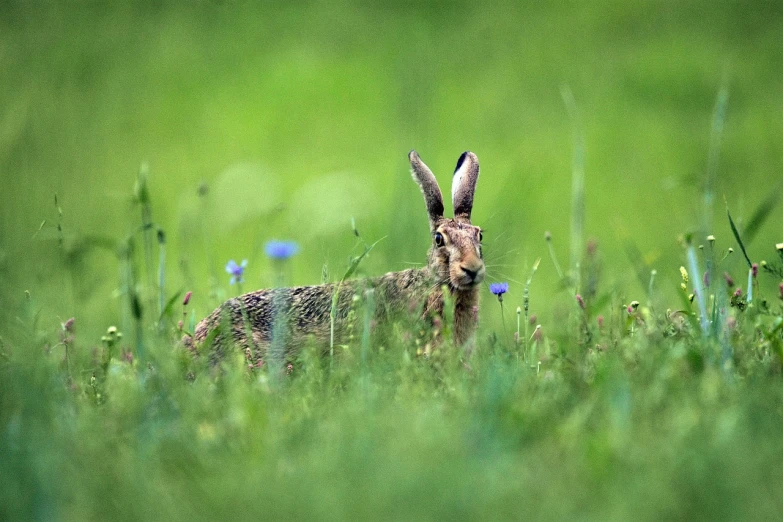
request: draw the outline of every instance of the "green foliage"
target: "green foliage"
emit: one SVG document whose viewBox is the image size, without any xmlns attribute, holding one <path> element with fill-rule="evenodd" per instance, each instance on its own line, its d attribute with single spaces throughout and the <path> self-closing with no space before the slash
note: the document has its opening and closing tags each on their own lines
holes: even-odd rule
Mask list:
<svg viewBox="0 0 783 522">
<path fill-rule="evenodd" d="M 4 197 L 0 212 L 0 519 L 594 519 L 778 519 L 783 497 L 783 418 L 783 247 L 775 254 L 781 218 L 779 136 L 783 135 L 779 89 L 781 9 L 753 2 L 734 5 L 603 3 L 521 5 L 502 1 L 498 4 L 353 6 L 347 3 L 275 4 L 245 2 L 131 3 L 70 8 L 9 1 L 0 12 L 0 169 Z M 311 346 L 289 361 L 263 365 L 227 348 L 219 369 L 180 346 L 179 338 L 234 291 L 221 267 L 230 259 L 249 259 L 248 287 L 334 282 L 350 253 L 345 279 L 423 264 L 428 238 L 425 211 L 404 157 L 413 146 L 426 157 L 447 193 L 453 160 L 468 147 L 483 161 L 473 218 L 484 230 L 489 278 L 511 281 L 504 312 L 520 307 L 514 324 L 487 293 L 471 357 L 448 343 L 422 347 L 423 335 L 404 324 L 372 325 L 370 293 L 351 341 L 324 359 L 323 347 Z M 301 243 L 301 255 L 279 267 L 260 258 L 263 242 L 285 236 Z M 715 195 L 725 197 L 735 214 L 712 224 Z M 760 274 L 745 277 L 746 246 L 758 258 Z M 677 234 L 702 227 L 683 251 L 674 247 Z M 440 331 L 448 339 L 454 318 L 448 307 Z M 571 260 L 564 272 L 556 259 L 571 243 Z M 363 243 L 351 215 L 368 238 L 390 237 L 381 243 Z M 731 254 L 732 235 L 744 255 Z"/>
<path fill-rule="evenodd" d="M 240 350 L 217 370 L 162 341 L 148 345 L 148 365 L 131 358 L 111 328 L 99 350 L 78 337 L 67 339 L 73 357 L 69 371 L 56 345 L 47 350 L 28 340 L 4 346 L 5 359 L 0 364 L 0 502 L 3 518 L 242 518 L 521 518 L 645 519 L 676 518 L 767 518 L 779 514 L 783 475 L 773 463 L 783 458 L 783 438 L 780 434 L 782 390 L 780 369 L 781 321 L 779 304 L 772 315 L 741 313 L 727 338 L 734 350 L 727 370 L 708 362 L 715 347 L 682 322 L 655 315 L 642 307 L 630 315 L 634 328 L 620 326 L 625 310 L 593 329 L 593 343 L 586 345 L 579 331 L 565 334 L 531 369 L 515 356 L 516 347 L 491 342 L 484 330 L 471 360 L 447 344 L 428 357 L 415 357 L 415 346 L 402 338 L 367 338 L 339 353 L 331 364 L 314 349 L 301 353 L 274 387 L 265 369 L 249 369 Z"/>
<path fill-rule="evenodd" d="M 27 289 L 47 303 L 41 315 L 49 324 L 79 311 L 93 336 L 127 312 L 126 331 L 132 332 L 125 289 L 117 286 L 115 248 L 101 238 L 124 238 L 143 214 L 167 233 L 167 286 L 194 291 L 193 307 L 201 317 L 230 295 L 221 270 L 228 258 L 249 259 L 248 286 L 258 288 L 274 285 L 274 271 L 263 264 L 259 246 L 271 238 L 294 238 L 303 248 L 289 271 L 291 284 L 316 284 L 322 266 L 341 267 L 353 241 L 343 233 L 351 216 L 356 216 L 366 237 L 390 236 L 365 263 L 369 275 L 422 263 L 429 232 L 418 191 L 407 174 L 406 153 L 415 147 L 439 177 L 446 194 L 455 160 L 464 149 L 475 150 L 483 165 L 473 216 L 486 231 L 486 251 L 493 279 L 524 281 L 531 261 L 548 254 L 541 237 L 549 229 L 564 267 L 572 267 L 571 228 L 582 228 L 582 241 L 599 238 L 607 264 L 630 293 L 646 290 L 648 270 L 638 284 L 624 266 L 624 238 L 633 238 L 645 262 L 661 274 L 660 291 L 674 297 L 665 267 L 680 263 L 674 243 L 679 232 L 699 229 L 706 173 L 717 206 L 725 195 L 747 247 L 780 242 L 769 227 L 758 229 L 756 203 L 767 200 L 783 169 L 777 137 L 783 134 L 777 74 L 783 24 L 779 6 L 751 1 L 747 6 L 610 2 L 526 5 L 502 0 L 491 8 L 479 3 L 361 7 L 337 1 L 309 5 L 247 2 L 125 3 L 81 8 L 6 1 L 0 19 L 0 174 L 3 190 L 0 227 L 4 291 L 17 298 Z M 552 318 L 561 281 L 552 263 L 543 263 L 538 278 L 537 315 Z M 154 247 L 154 229 L 138 239 L 136 255 L 145 257 L 137 281 L 148 282 L 157 260 L 146 253 Z M 158 293 L 138 296 L 145 313 L 158 313 Z M 723 240 L 732 233 L 722 218 L 708 232 Z M 585 204 L 583 216 L 562 212 L 573 197 Z M 583 171 L 583 193 L 571 191 L 574 169 Z M 783 222 L 783 206 L 769 209 L 767 223 Z M 53 253 L 60 242 L 69 267 L 64 271 Z M 572 94 L 564 104 L 562 85 Z M 126 219 L 133 203 L 136 220 Z"/>
</svg>

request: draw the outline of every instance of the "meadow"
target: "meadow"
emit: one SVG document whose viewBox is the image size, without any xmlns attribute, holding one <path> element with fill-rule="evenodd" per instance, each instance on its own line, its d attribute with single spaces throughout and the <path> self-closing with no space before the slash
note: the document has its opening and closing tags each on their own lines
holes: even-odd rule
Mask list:
<svg viewBox="0 0 783 522">
<path fill-rule="evenodd" d="M 188 5 L 163 2 L 63 5 L 8 2 L 0 14 L 0 164 L 0 519 L 509 519 L 777 519 L 781 510 L 783 443 L 783 251 L 781 75 L 783 13 L 775 3 L 643 3 L 368 5 L 339 2 L 285 5 L 202 1 Z M 407 154 L 414 147 L 434 171 L 445 194 L 459 153 L 472 149 L 482 163 L 472 222 L 483 227 L 488 278 L 472 355 L 446 341 L 430 354 L 416 336 L 362 331 L 328 357 L 306 348 L 279 371 L 250 367 L 239 349 L 216 369 L 178 346 L 180 336 L 226 298 L 257 288 L 338 281 L 351 268 L 356 279 L 423 264 L 430 240 L 424 203 L 408 171 Z M 272 240 L 294 241 L 298 252 L 283 262 L 268 257 L 264 247 Z M 224 269 L 230 260 L 247 263 L 240 285 Z M 488 283 L 508 282 L 501 303 Z"/>
</svg>

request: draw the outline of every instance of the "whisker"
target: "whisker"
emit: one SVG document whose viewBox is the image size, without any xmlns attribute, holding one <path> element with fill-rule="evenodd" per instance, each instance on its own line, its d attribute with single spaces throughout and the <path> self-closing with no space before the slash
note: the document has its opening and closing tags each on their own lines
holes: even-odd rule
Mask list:
<svg viewBox="0 0 783 522">
<path fill-rule="evenodd" d="M 488 217 L 484 222 L 490 223 L 488 222 L 490 222 L 497 217 L 500 212 L 501 211 L 496 211 Z"/>
<path fill-rule="evenodd" d="M 502 260 L 510 256 L 513 252 L 509 252 L 504 254 L 496 256 L 487 256 L 489 257 L 488 261 L 493 262 Z"/>
<path fill-rule="evenodd" d="M 506 274 L 504 273 L 498 272 L 497 275 L 487 276 L 488 279 L 492 278 L 493 279 L 499 280 L 501 279 L 513 282 L 516 284 L 524 285 L 521 282 L 513 279 Z"/>
<path fill-rule="evenodd" d="M 504 230 L 497 235 L 491 238 L 490 237 L 490 241 L 497 241 L 507 235 L 510 234 L 510 231 L 506 230 Z"/>
<path fill-rule="evenodd" d="M 517 280 L 511 278 L 505 277 L 501 278 L 493 278 L 496 279 L 492 282 L 500 282 L 501 280 L 504 282 L 511 282 L 515 284 L 521 285 L 522 287 L 523 283 Z M 486 279 L 489 281 L 490 277 Z"/>
<path fill-rule="evenodd" d="M 491 255 L 496 252 L 500 255 L 505 256 L 518 252 L 522 249 L 520 248 L 514 248 L 512 249 L 506 250 L 502 252 L 502 253 L 498 251 L 494 251 L 490 249 L 490 255 Z"/>
</svg>

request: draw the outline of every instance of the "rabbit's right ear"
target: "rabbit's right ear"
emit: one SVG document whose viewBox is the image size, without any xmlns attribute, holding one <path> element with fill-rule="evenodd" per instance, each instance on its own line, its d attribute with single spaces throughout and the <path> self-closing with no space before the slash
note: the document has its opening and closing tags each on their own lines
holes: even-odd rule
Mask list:
<svg viewBox="0 0 783 522">
<path fill-rule="evenodd" d="M 443 218 L 444 206 L 441 191 L 433 174 L 429 168 L 421 160 L 414 149 L 408 154 L 412 169 L 412 175 L 421 188 L 425 200 L 430 221 L 431 229 L 435 228 L 438 221 Z"/>
</svg>

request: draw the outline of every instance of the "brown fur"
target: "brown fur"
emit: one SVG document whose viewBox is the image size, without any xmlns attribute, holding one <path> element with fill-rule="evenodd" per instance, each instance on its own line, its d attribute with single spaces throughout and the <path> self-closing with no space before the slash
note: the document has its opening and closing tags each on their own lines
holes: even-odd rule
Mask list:
<svg viewBox="0 0 783 522">
<path fill-rule="evenodd" d="M 335 344 L 344 342 L 352 329 L 352 316 L 368 291 L 372 288 L 375 304 L 374 319 L 383 323 L 394 317 L 414 312 L 431 323 L 443 314 L 445 304 L 443 289 L 449 292 L 454 305 L 454 343 L 461 346 L 466 344 L 475 330 L 478 318 L 479 284 L 483 279 L 484 269 L 480 243 L 480 229 L 470 224 L 470 213 L 478 171 L 478 160 L 474 154 L 466 153 L 461 158 L 468 163 L 470 176 L 462 176 L 461 184 L 452 191 L 455 196 L 454 206 L 462 210 L 455 220 L 443 217 L 443 204 L 440 190 L 432 173 L 413 150 L 409 156 L 414 178 L 422 189 L 429 214 L 432 242 L 424 268 L 392 272 L 376 278 L 347 281 L 340 286 L 335 321 Z M 323 285 L 261 290 L 248 293 L 225 302 L 197 325 L 193 338 L 186 335 L 182 342 L 193 351 L 209 338 L 213 347 L 212 360 L 220 359 L 227 346 L 233 342 L 243 347 L 253 360 L 263 357 L 271 350 L 279 349 L 281 357 L 294 353 L 311 339 L 328 347 L 330 336 L 330 315 L 333 296 L 339 285 L 332 283 Z"/>
</svg>

